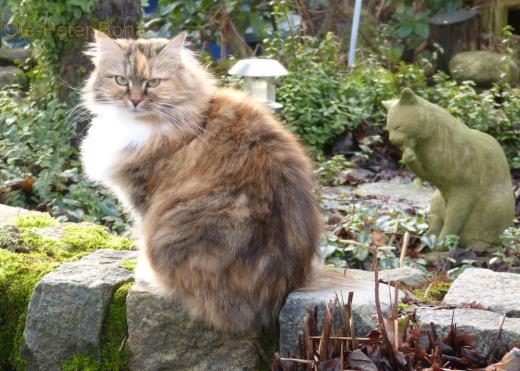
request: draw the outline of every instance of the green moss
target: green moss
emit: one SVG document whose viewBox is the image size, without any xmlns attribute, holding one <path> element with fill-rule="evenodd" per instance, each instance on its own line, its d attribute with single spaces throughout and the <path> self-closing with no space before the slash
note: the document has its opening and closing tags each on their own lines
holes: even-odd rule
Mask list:
<svg viewBox="0 0 520 371">
<path fill-rule="evenodd" d="M 130 259 L 123 262 L 122 267 L 127 269 L 130 271 L 134 272 L 136 268 L 137 263 L 137 259 Z"/>
<path fill-rule="evenodd" d="M 414 306 L 409 304 L 404 303 L 400 303 L 399 306 L 399 310 L 400 312 L 409 313 L 414 311 Z"/>
<path fill-rule="evenodd" d="M 30 228 L 20 230 L 19 236 L 23 246 L 29 250 L 31 254 L 42 254 L 53 257 L 56 261 L 63 261 L 63 259 L 71 258 L 73 256 L 67 252 L 65 244 L 58 239 L 44 236 L 38 233 L 36 228 Z"/>
<path fill-rule="evenodd" d="M 20 363 L 18 357 L 20 343 L 19 338 L 25 322 L 25 314 L 30 297 L 35 286 L 42 276 L 51 271 L 58 265 L 49 258 L 46 259 L 24 254 L 20 254 L 0 249 L 0 354 L 0 369 L 10 369 L 9 363 Z"/>
<path fill-rule="evenodd" d="M 128 370 L 128 351 L 124 343 L 128 335 L 126 312 L 126 297 L 133 283 L 128 283 L 121 286 L 115 293 L 105 322 L 102 340 L 101 353 L 103 365 L 103 370 L 111 371 Z"/>
<path fill-rule="evenodd" d="M 97 371 L 101 370 L 99 361 L 94 356 L 90 355 L 83 355 L 75 354 L 71 360 L 64 364 L 62 370 L 65 371 Z"/>
<path fill-rule="evenodd" d="M 88 250 L 92 251 L 103 248 L 107 249 L 126 250 L 130 249 L 134 246 L 134 242 L 129 239 L 114 235 L 109 232 L 103 227 L 95 225 L 73 225 L 65 227 L 63 236 L 59 239 L 70 247 L 69 248 L 73 251 L 83 251 Z"/>
<path fill-rule="evenodd" d="M 451 285 L 451 282 L 433 282 L 425 288 L 419 289 L 414 290 L 413 292 L 416 297 L 419 301 L 426 302 L 442 301 L 444 297 L 448 291 Z"/>
<path fill-rule="evenodd" d="M 95 356 L 95 350 L 83 355 L 75 354 L 72 359 L 63 366 L 63 371 L 75 371 L 79 370 L 86 371 L 117 371 L 128 370 L 128 351 L 124 343 L 128 335 L 126 315 L 126 299 L 128 292 L 133 283 L 128 283 L 121 286 L 114 294 L 108 313 L 107 317 L 104 323 L 101 348 L 101 360 L 97 360 Z"/>
<path fill-rule="evenodd" d="M 131 249 L 135 245 L 131 240 L 110 234 L 105 228 L 94 225 L 62 225 L 47 215 L 30 215 L 19 218 L 13 223 L 17 228 L 5 227 L 0 230 L 0 370 L 9 369 L 22 370 L 26 369 L 24 360 L 20 353 L 23 343 L 23 332 L 27 307 L 35 286 L 44 275 L 52 271 L 62 263 L 76 260 L 100 248 L 120 249 Z M 116 292 L 111 309 L 115 314 L 119 313 L 113 307 L 117 302 L 120 310 L 122 297 L 126 297 L 127 286 L 125 285 Z M 106 341 L 111 344 L 110 350 L 103 354 L 106 359 L 111 351 L 122 365 L 126 356 L 114 350 L 113 342 Z M 74 360 L 84 362 L 73 370 L 92 370 L 92 363 L 83 357 Z M 48 227 L 57 227 L 55 237 L 41 235 Z M 113 317 L 111 313 L 107 321 L 109 328 L 115 328 L 112 321 Z M 115 358 L 111 358 L 110 365 L 116 364 Z M 121 334 L 114 329 L 111 333 Z M 118 351 L 122 338 L 117 345 Z M 126 321 L 124 327 L 126 333 Z"/>
<path fill-rule="evenodd" d="M 16 227 L 21 228 L 25 228 L 38 227 L 38 228 L 55 226 L 59 224 L 58 221 L 47 214 L 31 214 L 33 215 L 28 215 L 17 218 L 13 223 Z"/>
</svg>

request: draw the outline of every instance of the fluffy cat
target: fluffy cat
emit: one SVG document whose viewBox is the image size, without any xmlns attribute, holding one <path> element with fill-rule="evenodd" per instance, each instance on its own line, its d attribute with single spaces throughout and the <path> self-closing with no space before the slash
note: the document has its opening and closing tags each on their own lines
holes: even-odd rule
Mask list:
<svg viewBox="0 0 520 371">
<path fill-rule="evenodd" d="M 302 285 L 310 272 L 312 262 L 317 253 L 322 221 L 314 196 L 310 162 L 293 136 L 265 109 L 238 92 L 216 88 L 212 78 L 183 46 L 183 33 L 171 41 L 162 39 L 114 40 L 96 31 L 90 54 L 95 67 L 83 91 L 83 103 L 95 116 L 81 147 L 83 166 L 91 178 L 111 188 L 136 217 L 143 256 L 161 287 L 183 300 L 193 315 L 222 330 L 240 331 L 267 324 L 277 316 L 288 292 Z"/>
</svg>

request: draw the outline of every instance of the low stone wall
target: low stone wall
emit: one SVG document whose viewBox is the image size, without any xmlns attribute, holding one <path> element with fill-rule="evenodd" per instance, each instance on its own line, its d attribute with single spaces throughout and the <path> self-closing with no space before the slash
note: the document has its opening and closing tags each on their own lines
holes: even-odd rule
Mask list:
<svg viewBox="0 0 520 371">
<path fill-rule="evenodd" d="M 57 270 L 46 275 L 37 285 L 29 305 L 24 333 L 25 345 L 22 352 L 27 360 L 29 370 L 60 371 L 65 363 L 76 354 L 88 354 L 93 352 L 95 356 L 100 357 L 102 328 L 105 318 L 114 293 L 119 286 L 134 279 L 133 273 L 121 265 L 126 261 L 136 257 L 135 251 L 99 250 L 78 261 L 62 265 Z"/>
<path fill-rule="evenodd" d="M 125 262 L 135 257 L 136 253 L 132 251 L 99 250 L 75 262 L 62 265 L 55 271 L 46 275 L 38 284 L 30 302 L 24 334 L 25 343 L 23 354 L 29 362 L 29 370 L 60 370 L 74 357 L 89 357 L 102 362 L 102 339 L 103 327 L 114 292 L 120 285 L 133 279 L 133 273 L 125 267 Z M 129 352 L 128 367 L 132 370 L 153 370 L 164 369 L 187 370 L 257 370 L 260 362 L 258 347 L 260 331 L 237 335 L 221 333 L 191 318 L 178 300 L 162 296 L 151 286 L 136 282 L 129 291 L 126 303 L 126 320 L 128 324 L 128 336 L 126 344 L 120 344 Z M 346 298 L 349 292 L 354 292 L 353 313 L 358 335 L 364 335 L 376 326 L 375 317 L 374 288 L 373 273 L 351 270 L 325 269 L 314 278 L 312 285 L 293 292 L 289 295 L 280 315 L 280 329 L 279 348 L 282 354 L 295 353 L 298 337 L 302 332 L 303 321 L 309 310 L 318 305 L 322 313 L 326 302 L 342 296 Z M 425 279 L 416 271 L 407 269 L 382 272 L 380 277 L 408 281 Z M 389 309 L 388 287 L 380 283 L 381 301 L 384 310 Z"/>
<path fill-rule="evenodd" d="M 161 296 L 149 285 L 138 283 L 132 287 L 127 298 L 128 342 L 128 347 L 130 354 L 130 369 L 144 371 L 161 370 L 198 370 L 229 371 L 256 370 L 259 365 L 259 355 L 254 341 L 259 337 L 259 333 L 252 331 L 243 335 L 224 334 L 220 333 L 200 322 L 192 319 L 179 301 Z"/>
</svg>

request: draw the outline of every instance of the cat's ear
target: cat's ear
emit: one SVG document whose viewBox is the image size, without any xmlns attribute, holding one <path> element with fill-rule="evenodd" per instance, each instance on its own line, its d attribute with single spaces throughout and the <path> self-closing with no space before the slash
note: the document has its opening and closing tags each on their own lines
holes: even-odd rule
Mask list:
<svg viewBox="0 0 520 371">
<path fill-rule="evenodd" d="M 410 89 L 409 88 L 405 88 L 401 93 L 400 99 L 399 100 L 399 104 L 404 105 L 412 105 L 417 103 L 418 102 L 417 97 L 414 92 Z"/>
<path fill-rule="evenodd" d="M 96 60 L 102 55 L 118 53 L 122 50 L 117 43 L 106 34 L 98 30 L 94 29 L 93 31 L 94 37 L 94 42 L 90 44 L 90 48 L 84 53 Z"/>
<path fill-rule="evenodd" d="M 178 59 L 181 57 L 181 53 L 184 46 L 184 42 L 186 37 L 186 32 L 181 32 L 181 33 L 169 41 L 167 45 L 163 48 L 159 54 L 159 56 L 168 58 L 169 59 Z"/>
<path fill-rule="evenodd" d="M 391 109 L 398 101 L 397 99 L 392 99 L 394 100 L 390 100 L 382 101 L 383 106 L 385 107 L 387 111 Z"/>
</svg>

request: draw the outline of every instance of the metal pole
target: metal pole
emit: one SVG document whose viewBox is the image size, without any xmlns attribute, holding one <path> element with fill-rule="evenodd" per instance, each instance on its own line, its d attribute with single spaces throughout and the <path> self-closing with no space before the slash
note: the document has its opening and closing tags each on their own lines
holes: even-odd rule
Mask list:
<svg viewBox="0 0 520 371">
<path fill-rule="evenodd" d="M 355 58 L 359 28 L 360 16 L 361 16 L 362 0 L 356 0 L 355 5 L 353 19 L 351 35 L 349 54 L 348 63 L 348 67 L 351 71 L 355 66 Z"/>
</svg>

